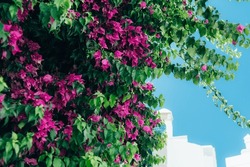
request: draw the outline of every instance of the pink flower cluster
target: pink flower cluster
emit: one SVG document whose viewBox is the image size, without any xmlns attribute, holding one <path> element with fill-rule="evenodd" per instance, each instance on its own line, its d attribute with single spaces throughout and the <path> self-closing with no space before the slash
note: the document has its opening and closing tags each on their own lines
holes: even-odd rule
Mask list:
<svg viewBox="0 0 250 167">
<path fill-rule="evenodd" d="M 20 22 L 24 22 L 27 18 L 29 14 L 30 11 L 33 10 L 32 3 L 32 1 L 28 0 L 22 0 L 22 8 L 19 8 L 17 12 L 17 17 Z"/>
<path fill-rule="evenodd" d="M 146 9 L 147 7 L 147 3 L 144 1 L 143 0 L 140 4 L 140 8 L 142 9 Z M 148 7 L 148 10 L 151 15 L 154 13 L 153 6 L 152 5 Z"/>
<path fill-rule="evenodd" d="M 238 32 L 242 34 L 245 28 L 243 25 L 239 24 L 236 29 Z"/>
<path fill-rule="evenodd" d="M 81 75 L 71 74 L 70 74 L 63 79 L 59 81 L 57 81 L 55 85 L 56 85 L 58 89 L 57 90 L 54 95 L 54 97 L 52 101 L 54 109 L 60 110 L 67 106 L 68 103 L 77 97 L 77 93 L 76 89 L 72 89 L 72 86 L 74 82 L 77 82 L 81 84 L 84 84 L 84 82 Z"/>
<path fill-rule="evenodd" d="M 151 58 L 147 58 L 149 50 L 149 45 L 147 42 L 148 38 L 146 34 L 142 31 L 142 27 L 133 25 L 133 21 L 129 19 L 125 19 L 116 14 L 119 12 L 116 8 L 112 8 L 108 1 L 97 2 L 95 1 L 85 1 L 83 5 L 83 12 L 91 11 L 93 9 L 100 12 L 100 15 L 96 16 L 93 21 L 87 26 L 90 30 L 89 36 L 88 34 L 89 39 L 95 40 L 99 45 L 101 49 L 106 50 L 112 50 L 115 58 L 119 59 L 124 64 L 134 66 L 138 66 L 139 63 L 143 63 L 146 61 L 143 61 L 147 59 L 147 65 L 153 68 L 157 66 L 156 65 Z M 94 53 L 94 57 L 96 62 L 96 66 L 101 68 L 105 71 L 111 66 L 107 59 L 103 59 L 100 50 L 99 50 Z M 99 6 L 103 6 L 101 12 Z M 100 21 L 103 19 L 106 21 Z M 100 18 L 101 15 L 103 18 Z M 119 22 L 116 20 L 120 20 Z"/>
<path fill-rule="evenodd" d="M 207 71 L 207 65 L 203 65 L 201 68 L 202 71 Z"/>
<path fill-rule="evenodd" d="M 2 104 L 6 95 L 4 94 L 0 94 L 0 110 L 2 108 Z"/>
<path fill-rule="evenodd" d="M 187 12 L 189 17 L 191 18 L 193 14 L 193 11 L 192 10 L 188 10 L 188 12 Z"/>
<path fill-rule="evenodd" d="M 138 128 L 137 130 L 135 127 L 135 126 L 130 119 L 128 119 L 125 121 L 125 125 L 127 126 L 125 126 L 127 138 L 133 140 L 137 140 L 137 138 L 139 134 Z"/>
<path fill-rule="evenodd" d="M 11 93 L 11 98 L 19 100 L 24 104 L 30 104 L 35 107 L 37 106 L 41 106 L 45 109 L 44 117 L 40 120 L 34 135 L 33 140 L 34 145 L 31 150 L 31 153 L 36 148 L 41 151 L 48 147 L 53 146 L 53 143 L 46 146 L 48 134 L 53 129 L 56 133 L 61 132 L 65 135 L 65 139 L 69 141 L 72 135 L 73 130 L 72 128 L 76 114 L 70 110 L 66 110 L 70 102 L 71 109 L 75 105 L 71 103 L 78 95 L 76 89 L 72 87 L 76 81 L 83 86 L 84 82 L 81 75 L 71 74 L 66 75 L 65 78 L 60 79 L 59 77 L 48 74 L 44 75 L 40 73 L 41 65 L 43 58 L 39 53 L 40 48 L 39 44 L 24 37 L 22 29 L 18 26 L 13 24 L 4 24 L 4 31 L 9 33 L 8 45 L 14 57 L 7 58 L 5 50 L 2 54 L 2 58 L 5 62 L 9 59 L 13 59 L 16 61 L 10 62 L 13 64 L 7 64 L 14 66 L 18 63 L 22 66 L 17 68 L 16 72 L 3 71 L 3 75 L 11 79 L 11 83 L 10 87 Z M 53 117 L 54 113 L 59 111 L 65 111 L 61 114 L 66 118 L 67 122 L 58 121 Z M 28 116 L 22 113 L 13 119 L 19 121 L 24 119 Z M 50 87 L 54 87 L 54 94 L 50 95 L 48 92 Z M 5 94 L 0 96 L 0 102 L 4 101 Z M 23 48 L 28 48 L 28 51 L 23 51 Z M 26 163 L 29 163 L 28 158 Z"/>
<path fill-rule="evenodd" d="M 82 15 L 80 13 L 74 10 L 68 10 L 68 12 L 67 17 L 71 19 L 77 19 Z"/>
<path fill-rule="evenodd" d="M 153 89 L 153 84 L 149 82 L 144 85 L 142 85 L 142 89 L 145 90 L 152 91 Z"/>
<path fill-rule="evenodd" d="M 78 96 L 91 96 L 97 90 L 105 94 L 107 90 L 107 86 L 112 87 L 116 86 L 116 81 L 120 79 L 120 75 L 114 72 L 108 75 L 109 80 L 105 80 L 102 84 L 86 80 L 86 84 L 81 75 L 74 73 L 61 74 L 57 71 L 53 73 L 43 70 L 42 62 L 46 61 L 39 51 L 40 45 L 34 41 L 24 37 L 22 29 L 17 25 L 9 23 L 4 25 L 4 31 L 9 33 L 8 44 L 7 49 L 3 50 L 1 57 L 6 62 L 11 59 L 10 64 L 16 68 L 15 71 L 6 71 L 2 74 L 9 80 L 11 80 L 10 88 L 11 92 L 11 98 L 19 101 L 23 104 L 32 105 L 33 107 L 42 106 L 45 115 L 39 120 L 36 126 L 32 128 L 32 132 L 34 132 L 32 149 L 28 153 L 41 152 L 57 146 L 57 140 L 62 139 L 69 142 L 72 137 L 74 120 L 77 116 L 76 112 L 82 107 L 86 107 L 88 104 L 79 103 Z M 150 55 L 150 46 L 148 42 L 148 36 L 142 30 L 147 27 L 136 26 L 133 21 L 118 14 L 120 9 L 112 6 L 108 0 L 95 1 L 93 0 L 86 0 L 82 2 L 81 13 L 74 10 L 68 10 L 67 18 L 76 19 L 82 16 L 87 12 L 91 12 L 95 19 L 88 24 L 87 40 L 95 41 L 98 47 L 93 53 L 95 68 L 98 68 L 107 73 L 112 71 L 114 59 L 126 65 L 134 67 L 146 65 L 151 68 L 156 68 L 156 64 Z M 100 135 L 105 127 L 102 122 L 104 117 L 111 123 L 119 123 L 119 125 L 124 126 L 126 136 L 124 140 L 120 140 L 124 145 L 128 142 L 136 142 L 141 134 L 153 136 L 153 128 L 158 125 L 160 121 L 154 118 L 149 120 L 146 116 L 151 112 L 143 101 L 140 101 L 141 97 L 135 94 L 129 99 L 123 102 L 122 97 L 116 97 L 116 103 L 113 108 L 108 109 L 101 107 L 99 115 L 91 113 L 87 119 L 93 126 L 93 128 L 97 127 L 97 141 L 103 144 L 107 144 Z M 138 91 L 144 93 L 155 89 L 151 83 L 138 83 L 134 81 L 129 87 L 129 90 L 134 93 Z M 28 12 L 32 9 L 30 0 L 23 0 L 24 10 L 18 10 L 18 16 L 19 22 L 23 22 L 28 16 Z M 142 10 L 147 8 L 150 14 L 154 13 L 153 6 L 147 7 L 147 3 L 143 1 L 139 4 Z M 12 119 L 17 122 L 28 118 L 29 114 L 23 113 Z M 24 162 L 28 165 L 37 165 L 37 160 L 33 158 L 25 158 Z M 119 153 L 113 161 L 118 164 L 122 162 L 127 163 Z M 86 94 L 82 94 L 74 85 L 86 86 Z M 82 145 L 86 152 L 95 147 L 84 143 Z M 133 154 L 135 163 L 141 160 L 141 154 Z M 56 132 L 53 141 L 48 140 L 52 131 Z M 5 94 L 0 94 L 0 106 L 5 98 Z M 50 17 L 50 24 L 53 24 L 54 18 Z M 161 38 L 160 34 L 156 33 L 155 38 Z M 61 151 L 61 155 L 66 155 L 65 151 Z M 106 146 L 111 148 L 111 143 Z M 106 51 L 112 53 L 106 55 Z M 20 130 L 16 125 L 16 130 Z M 71 67 L 75 69 L 78 67 Z"/>
<path fill-rule="evenodd" d="M 9 46 L 11 46 L 12 54 L 15 55 L 16 53 L 20 53 L 21 51 L 18 45 L 18 43 L 19 43 L 23 42 L 21 40 L 23 35 L 23 31 L 16 25 L 6 24 L 4 24 L 4 31 L 8 32 L 10 34 L 9 37 Z M 2 59 L 3 58 L 7 56 L 2 55 Z"/>
<path fill-rule="evenodd" d="M 95 65 L 96 67 L 100 67 L 103 71 L 107 71 L 110 67 L 110 64 L 108 60 L 106 59 L 102 59 L 102 55 L 101 50 L 99 50 L 95 52 L 94 55 L 95 60 L 96 64 Z"/>
<path fill-rule="evenodd" d="M 153 135 L 153 128 L 157 126 L 161 121 L 160 119 L 155 119 L 157 120 L 150 119 L 150 123 L 149 125 L 145 125 L 145 120 L 144 122 L 145 117 L 143 116 L 142 116 L 141 112 L 145 112 L 145 105 L 139 101 L 137 101 L 137 96 L 132 97 L 134 98 L 128 100 L 122 104 L 118 104 L 114 109 L 113 112 L 116 113 L 119 118 L 124 120 L 125 122 L 125 127 L 127 139 L 132 141 L 136 141 L 138 136 L 139 136 L 139 131 L 140 129 L 146 133 L 150 135 Z M 137 104 L 136 107 L 137 107 L 135 110 L 131 108 L 133 104 Z M 136 119 L 131 119 L 132 117 Z M 134 120 L 135 122 L 131 121 Z"/>
<path fill-rule="evenodd" d="M 122 104 L 118 104 L 114 109 L 113 112 L 116 113 L 119 118 L 126 118 L 129 114 L 130 116 L 130 100 L 127 100 L 126 102 Z"/>
<path fill-rule="evenodd" d="M 47 110 L 46 110 L 44 114 L 44 116 L 42 120 L 41 118 L 39 125 L 37 126 L 37 130 L 38 130 L 35 134 L 33 138 L 34 139 L 33 142 L 40 151 L 43 150 L 44 150 L 44 145 L 47 140 L 48 132 L 49 132 L 53 129 L 57 132 L 59 129 L 56 125 L 54 121 L 53 120 L 52 112 Z"/>
<path fill-rule="evenodd" d="M 89 118 L 91 121 L 96 122 L 96 123 L 100 121 L 101 117 L 102 116 L 96 115 L 91 115 Z"/>
</svg>

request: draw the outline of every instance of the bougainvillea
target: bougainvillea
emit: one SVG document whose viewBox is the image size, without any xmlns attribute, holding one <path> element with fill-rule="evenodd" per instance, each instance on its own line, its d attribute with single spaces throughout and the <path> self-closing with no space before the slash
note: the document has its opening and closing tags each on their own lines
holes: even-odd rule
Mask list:
<svg viewBox="0 0 250 167">
<path fill-rule="evenodd" d="M 164 104 L 163 96 L 156 97 L 153 95 L 154 87 L 148 80 L 173 73 L 176 78 L 189 80 L 209 88 L 221 103 L 222 108 L 240 124 L 249 126 L 249 122 L 231 107 L 212 84 L 214 80 L 222 78 L 231 79 L 238 66 L 234 59 L 240 56 L 233 48 L 237 45 L 244 47 L 249 47 L 249 25 L 234 24 L 220 20 L 218 10 L 206 4 L 206 0 L 178 0 L 172 1 L 138 0 L 6 0 L 0 2 L 0 123 L 0 160 L 0 166 L 59 166 L 148 166 L 161 162 L 164 158 L 154 155 L 154 151 L 162 148 L 166 140 L 166 135 L 154 130 L 163 124 L 159 113 L 154 109 Z M 226 55 L 219 54 L 213 49 L 206 47 L 209 41 L 222 50 Z"/>
</svg>

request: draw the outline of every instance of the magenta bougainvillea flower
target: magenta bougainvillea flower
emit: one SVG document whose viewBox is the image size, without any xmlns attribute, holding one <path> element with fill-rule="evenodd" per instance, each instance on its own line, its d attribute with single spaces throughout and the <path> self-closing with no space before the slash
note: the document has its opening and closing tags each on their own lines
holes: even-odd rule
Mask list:
<svg viewBox="0 0 250 167">
<path fill-rule="evenodd" d="M 138 122 L 138 123 L 142 128 L 144 125 L 144 120 L 143 119 L 139 119 Z"/>
<path fill-rule="evenodd" d="M 237 41 L 233 40 L 232 39 L 232 44 L 235 45 L 237 44 Z"/>
<path fill-rule="evenodd" d="M 128 137 L 132 139 L 130 140 L 137 140 L 137 138 L 139 134 L 139 132 L 137 128 L 134 133 L 131 133 Z"/>
<path fill-rule="evenodd" d="M 201 68 L 202 71 L 207 71 L 207 65 L 203 65 Z"/>
<path fill-rule="evenodd" d="M 149 12 L 152 16 L 154 13 L 154 11 L 153 6 L 152 4 L 149 8 Z"/>
<path fill-rule="evenodd" d="M 43 102 L 48 102 L 51 98 L 52 100 L 52 96 L 51 96 L 47 93 L 45 92 L 39 91 L 33 94 L 36 96 L 37 96 L 37 99 L 39 97 L 41 99 L 45 101 Z"/>
<path fill-rule="evenodd" d="M 145 9 L 147 6 L 146 2 L 144 1 L 143 0 L 140 4 L 140 8 L 143 9 Z"/>
<path fill-rule="evenodd" d="M 47 74 L 43 77 L 43 81 L 48 84 L 48 83 L 52 83 L 53 82 L 53 78 L 50 74 Z"/>
<path fill-rule="evenodd" d="M 104 49 L 108 49 L 105 38 L 103 37 L 102 37 L 98 39 L 100 46 Z"/>
<path fill-rule="evenodd" d="M 102 66 L 103 71 L 107 71 L 107 70 L 110 66 L 110 64 L 108 60 L 107 59 L 103 59 L 101 63 L 102 63 L 101 68 Z"/>
<path fill-rule="evenodd" d="M 64 129 L 63 132 L 66 136 L 65 140 L 66 139 L 67 141 L 71 141 L 70 140 L 72 136 L 73 129 L 71 125 L 67 125 Z"/>
<path fill-rule="evenodd" d="M 114 161 L 114 162 L 118 164 L 121 163 L 121 156 L 119 155 L 117 155 Z"/>
<path fill-rule="evenodd" d="M 127 128 L 132 129 L 135 127 L 133 123 L 131 123 L 133 122 L 127 119 L 125 122 Z"/>
<path fill-rule="evenodd" d="M 204 22 L 204 24 L 208 24 L 209 22 L 209 20 L 207 18 Z"/>
<path fill-rule="evenodd" d="M 10 32 L 12 25 L 10 24 L 4 24 L 3 26 L 3 30 L 6 32 Z"/>
<path fill-rule="evenodd" d="M 188 12 L 187 12 L 189 17 L 192 17 L 193 13 L 193 11 L 192 10 L 188 10 Z"/>
<path fill-rule="evenodd" d="M 6 59 L 7 57 L 7 51 L 3 51 L 2 54 L 1 60 L 2 59 Z"/>
<path fill-rule="evenodd" d="M 55 20 L 51 15 L 50 18 L 50 24 L 53 24 Z"/>
<path fill-rule="evenodd" d="M 24 160 L 24 161 L 27 165 L 31 165 L 34 166 L 38 165 L 37 160 L 33 158 L 27 158 L 27 156 Z"/>
<path fill-rule="evenodd" d="M 136 154 L 135 153 L 134 158 L 136 161 L 140 161 L 141 159 L 141 158 L 140 154 Z"/>
<path fill-rule="evenodd" d="M 151 91 L 153 90 L 153 84 L 149 82 L 147 83 L 141 87 L 143 88 L 141 89 Z"/>
<path fill-rule="evenodd" d="M 115 58 L 120 59 L 122 58 L 123 53 L 121 51 L 117 50 L 117 52 L 116 50 L 114 54 Z"/>
<path fill-rule="evenodd" d="M 102 57 L 101 51 L 99 50 L 94 53 L 94 57 L 96 61 L 100 61 Z"/>
<path fill-rule="evenodd" d="M 129 105 L 130 107 L 130 101 L 126 101 L 125 103 L 121 105 L 122 104 L 118 104 L 114 110 L 113 111 L 119 116 L 117 117 L 124 118 L 126 117 L 130 114 L 129 109 L 130 111 Z"/>
<path fill-rule="evenodd" d="M 0 94 L 0 103 L 2 103 L 3 102 L 6 95 L 4 94 Z"/>
<path fill-rule="evenodd" d="M 92 121 L 95 122 L 99 122 L 101 118 L 101 116 L 97 115 L 92 115 L 88 118 Z"/>
<path fill-rule="evenodd" d="M 187 5 L 187 1 L 185 0 L 183 0 L 182 3 L 185 7 Z"/>
<path fill-rule="evenodd" d="M 153 134 L 152 129 L 150 126 L 145 126 L 143 127 L 143 131 L 144 131 L 149 134 L 152 135 Z"/>
<path fill-rule="evenodd" d="M 239 24 L 236 29 L 239 33 L 243 33 L 243 32 L 245 28 L 243 25 Z"/>
<path fill-rule="evenodd" d="M 42 55 L 41 55 L 36 52 L 36 53 L 31 55 L 32 60 L 36 63 L 38 64 L 42 64 L 41 63 L 43 60 Z M 34 50 L 34 48 L 31 49 Z"/>
<path fill-rule="evenodd" d="M 107 17 L 108 19 L 112 19 L 114 16 L 115 15 L 118 13 L 117 9 L 111 9 L 113 10 L 109 10 L 107 13 Z"/>
<path fill-rule="evenodd" d="M 92 8 L 93 10 L 98 11 L 100 10 L 100 8 L 95 2 Z"/>
<path fill-rule="evenodd" d="M 30 52 L 34 52 L 37 53 L 34 51 L 38 51 L 40 49 L 40 45 L 37 43 L 33 41 L 26 39 L 25 40 L 25 41 L 27 44 Z"/>
<path fill-rule="evenodd" d="M 15 55 L 16 53 L 20 53 L 21 51 L 18 45 L 18 41 L 20 40 L 23 34 L 22 35 L 22 31 L 18 30 L 15 26 L 13 31 L 12 29 L 10 32 L 9 43 L 9 45 L 12 46 L 12 54 Z"/>
</svg>

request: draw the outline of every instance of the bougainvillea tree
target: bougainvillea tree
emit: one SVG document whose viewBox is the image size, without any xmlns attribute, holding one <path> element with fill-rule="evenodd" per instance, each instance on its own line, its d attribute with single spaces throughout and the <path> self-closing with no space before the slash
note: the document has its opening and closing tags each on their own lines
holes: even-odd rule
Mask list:
<svg viewBox="0 0 250 167">
<path fill-rule="evenodd" d="M 153 96 L 154 86 L 148 80 L 171 74 L 180 79 L 190 80 L 196 84 L 201 84 L 209 89 L 227 114 L 232 116 L 241 125 L 249 126 L 249 122 L 230 106 L 213 85 L 213 81 L 222 78 L 233 79 L 233 71 L 237 70 L 238 65 L 235 59 L 240 55 L 234 50 L 235 46 L 249 47 L 249 27 L 245 25 L 229 23 L 219 19 L 219 13 L 214 7 L 208 6 L 206 0 L 83 0 L 0 0 L 0 134 L 0 166 L 53 166 L 57 167 L 66 166 L 148 166 L 161 162 L 164 158 L 155 155 L 154 151 L 164 147 L 166 135 L 159 133 L 156 128 L 164 124 L 155 108 L 164 104 L 163 96 L 157 97 Z M 211 43 L 218 47 L 224 54 L 217 53 L 215 49 L 207 46 Z"/>
</svg>

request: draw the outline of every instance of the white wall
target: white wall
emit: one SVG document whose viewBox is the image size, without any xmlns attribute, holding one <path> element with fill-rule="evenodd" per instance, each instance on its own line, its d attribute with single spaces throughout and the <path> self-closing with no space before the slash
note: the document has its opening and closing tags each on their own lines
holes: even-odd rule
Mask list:
<svg viewBox="0 0 250 167">
<path fill-rule="evenodd" d="M 163 156 L 163 155 L 167 157 L 167 161 L 163 164 L 161 164 L 154 167 L 217 167 L 215 149 L 211 146 L 202 146 L 192 143 L 188 142 L 188 137 L 186 136 L 174 136 L 173 133 L 173 127 L 172 123 L 173 119 L 172 112 L 169 110 L 165 109 L 161 109 L 160 111 L 162 119 L 164 120 L 166 125 L 168 138 L 167 141 L 167 145 L 161 151 L 155 152 L 159 154 Z"/>
<path fill-rule="evenodd" d="M 249 134 L 244 137 L 244 141 L 246 148 L 246 149 L 241 150 L 241 154 L 239 155 L 226 158 L 226 167 L 250 167 L 250 136 Z"/>
<path fill-rule="evenodd" d="M 215 150 L 212 146 L 202 146 L 192 143 L 188 142 L 188 140 L 187 136 L 180 136 L 178 137 L 174 137 L 169 139 L 167 143 L 167 167 L 217 167 L 216 163 L 216 159 Z"/>
</svg>

